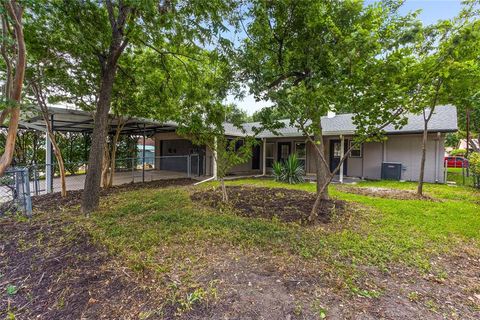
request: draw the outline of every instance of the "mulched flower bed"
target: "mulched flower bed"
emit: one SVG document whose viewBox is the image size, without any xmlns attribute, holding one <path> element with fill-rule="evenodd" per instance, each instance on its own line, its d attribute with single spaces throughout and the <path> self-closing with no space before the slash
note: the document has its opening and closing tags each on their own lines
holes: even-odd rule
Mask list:
<svg viewBox="0 0 480 320">
<path fill-rule="evenodd" d="M 337 186 L 337 189 L 344 192 L 351 193 L 368 196 L 384 198 L 399 200 L 417 200 L 440 201 L 425 195 L 420 196 L 413 191 L 407 190 L 393 189 L 377 187 L 360 187 L 348 186 L 344 185 L 342 186 Z"/>
<path fill-rule="evenodd" d="M 244 186 L 232 186 L 227 188 L 229 202 L 227 205 L 231 207 L 235 213 L 242 216 L 269 219 L 276 218 L 286 222 L 306 222 L 315 201 L 315 194 L 305 191 L 277 188 L 250 187 Z M 324 223 L 328 223 L 334 215 L 342 214 L 346 206 L 346 202 L 339 200 L 329 200 L 327 201 L 322 201 L 318 214 L 317 222 Z M 222 201 L 221 189 L 210 189 L 197 192 L 191 195 L 191 200 L 216 208 L 220 208 L 226 205 Z"/>
<path fill-rule="evenodd" d="M 42 195 L 32 197 L 32 204 L 34 209 L 41 211 L 49 211 L 56 210 L 68 207 L 80 205 L 82 196 L 83 190 L 75 190 L 71 191 L 67 191 L 67 197 L 61 197 L 60 192 L 58 192 Z M 148 188 L 164 188 L 172 186 L 183 186 L 190 185 L 196 182 L 195 180 L 184 178 L 182 179 L 169 179 L 140 183 L 132 183 L 116 186 L 106 189 L 101 189 L 100 196 L 104 196 L 115 193 Z"/>
</svg>

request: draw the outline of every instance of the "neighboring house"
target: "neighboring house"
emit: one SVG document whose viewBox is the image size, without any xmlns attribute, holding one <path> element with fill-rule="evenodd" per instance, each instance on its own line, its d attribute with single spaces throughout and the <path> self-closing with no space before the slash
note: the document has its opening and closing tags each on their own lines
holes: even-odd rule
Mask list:
<svg viewBox="0 0 480 320">
<path fill-rule="evenodd" d="M 145 140 L 145 164 L 153 167 L 155 160 L 155 142 L 153 139 L 147 138 Z M 142 137 L 137 140 L 137 163 L 142 163 L 143 153 L 144 148 L 143 141 L 143 137 Z"/>
<path fill-rule="evenodd" d="M 469 151 L 475 151 L 480 150 L 480 141 L 477 139 L 473 139 L 473 137 L 470 141 L 468 148 L 471 150 Z M 461 139 L 459 145 L 458 149 L 467 149 L 467 140 L 465 139 Z"/>
<path fill-rule="evenodd" d="M 445 156 L 449 156 L 452 151 L 457 149 L 462 150 L 466 150 L 467 148 L 467 140 L 465 139 L 460 139 L 460 140 L 457 146 L 455 147 L 446 147 L 445 150 Z M 470 150 L 468 151 L 473 152 L 479 150 L 480 152 L 480 141 L 477 139 L 471 139 L 470 142 L 469 148 Z"/>
<path fill-rule="evenodd" d="M 413 181 L 418 180 L 421 155 L 423 124 L 423 116 L 410 114 L 406 125 L 399 130 L 390 125 L 385 128 L 387 140 L 383 142 L 368 142 L 353 151 L 343 164 L 343 175 L 368 179 L 381 179 L 382 163 L 387 162 L 401 163 L 401 180 Z M 259 145 L 254 148 L 252 157 L 247 163 L 234 167 L 229 173 L 238 175 L 249 174 L 269 174 L 274 162 L 284 160 L 292 153 L 296 153 L 299 159 L 304 162 L 307 175 L 315 175 L 314 148 L 295 127 L 288 126 L 288 121 L 284 121 L 286 126 L 278 131 L 278 135 L 268 131 L 261 132 L 257 137 L 260 141 Z M 445 152 L 444 141 L 446 133 L 457 131 L 457 116 L 455 106 L 448 105 L 437 107 L 430 121 L 427 148 L 425 172 L 425 182 L 443 182 L 443 156 Z M 325 155 L 331 169 L 336 167 L 344 151 L 348 149 L 355 132 L 355 127 L 352 121 L 352 114 L 335 115 L 331 114 L 322 118 L 325 151 Z M 156 157 L 163 156 L 198 154 L 200 159 L 199 164 L 201 174 L 208 176 L 212 175 L 214 163 L 211 150 L 207 148 L 194 146 L 190 141 L 178 136 L 172 127 L 171 132 L 165 132 L 154 134 Z M 227 122 L 225 128 L 226 135 L 230 137 L 242 137 L 242 132 Z M 251 132 L 253 127 L 259 127 L 260 123 L 246 123 L 242 125 L 247 132 Z M 160 165 L 156 164 L 157 168 L 168 170 Z M 342 152 L 342 143 L 345 148 Z"/>
</svg>

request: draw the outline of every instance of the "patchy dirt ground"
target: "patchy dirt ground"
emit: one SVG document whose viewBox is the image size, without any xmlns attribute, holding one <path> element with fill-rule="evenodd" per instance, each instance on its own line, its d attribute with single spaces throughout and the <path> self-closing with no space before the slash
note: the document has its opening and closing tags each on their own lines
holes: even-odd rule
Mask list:
<svg viewBox="0 0 480 320">
<path fill-rule="evenodd" d="M 140 278 L 107 253 L 106 249 L 93 242 L 84 231 L 58 217 L 45 214 L 29 223 L 3 219 L 0 225 L 2 232 L 0 250 L 0 318 L 6 318 L 11 312 L 18 319 L 259 319 L 321 319 L 325 316 L 329 319 L 477 319 L 480 315 L 480 261 L 476 252 L 435 259 L 436 272 L 426 275 L 405 267 L 393 267 L 382 271 L 377 268 L 360 268 L 365 275 L 353 282 L 355 289 L 349 288 L 334 274 L 328 272 L 329 267 L 324 261 L 316 260 L 287 259 L 264 252 L 252 250 L 244 251 L 233 247 L 210 248 L 205 253 L 212 262 L 202 274 L 191 275 L 206 287 L 213 282 L 216 296 L 210 300 L 193 304 L 191 309 L 177 315 L 177 303 L 160 294 L 165 287 L 165 283 L 156 283 L 147 275 Z M 14 292 L 9 292 L 12 285 L 16 287 Z"/>
<path fill-rule="evenodd" d="M 286 222 L 305 222 L 310 214 L 311 210 L 315 201 L 315 195 L 305 191 L 277 188 L 252 187 L 244 186 L 229 186 L 227 189 L 229 200 L 229 204 L 237 214 L 248 217 L 272 219 L 274 217 Z M 332 216 L 342 214 L 345 210 L 346 206 L 346 202 L 339 200 L 331 200 L 327 201 L 322 201 L 318 214 L 317 222 L 324 223 L 329 222 Z M 191 195 L 192 200 L 197 201 L 212 207 L 218 208 L 224 205 L 222 201 L 222 194 L 219 188 L 200 191 Z"/>
<path fill-rule="evenodd" d="M 1 235 L 0 254 L 0 318 L 4 319 L 13 314 L 18 319 L 97 319 L 102 315 L 107 318 L 132 318 L 149 308 L 154 297 L 117 264 L 111 258 L 104 249 L 94 244 L 86 233 L 60 218 L 56 219 L 50 215 L 32 222 L 20 222 L 9 220 L 0 222 Z"/>
<path fill-rule="evenodd" d="M 128 269 L 119 258 L 111 255 L 106 248 L 94 242 L 86 230 L 57 212 L 65 208 L 79 203 L 79 196 L 58 205 L 58 211 L 49 207 L 56 202 L 54 196 L 37 199 L 35 207 L 45 209 L 43 213 L 37 213 L 30 222 L 11 218 L 0 219 L 0 320 L 14 314 L 17 319 L 251 319 L 395 319 L 480 319 L 480 251 L 473 245 L 458 249 L 458 253 L 434 258 L 432 273 L 424 274 L 415 269 L 400 265 L 387 266 L 383 268 L 357 266 L 361 276 L 346 282 L 338 275 L 339 266 L 331 266 L 321 259 L 304 259 L 287 255 L 277 256 L 272 253 L 254 249 L 244 249 L 225 244 L 204 248 L 201 253 L 209 262 L 208 267 L 192 277 L 205 288 L 212 286 L 211 298 L 192 303 L 190 309 L 178 315 L 178 301 L 164 295 L 165 286 L 180 285 L 174 278 L 171 283 L 159 282 L 148 274 L 140 275 Z M 268 207 L 273 212 L 281 211 L 289 203 L 284 189 L 279 189 L 284 195 L 283 206 Z M 239 190 L 236 197 L 249 195 L 243 193 Z M 264 205 L 275 205 L 267 201 Z M 266 212 L 261 217 L 269 217 Z"/>
<path fill-rule="evenodd" d="M 73 191 L 68 191 L 66 197 L 61 197 L 59 192 L 36 196 L 32 197 L 32 203 L 34 210 L 43 211 L 59 210 L 72 207 L 73 206 L 80 205 L 83 190 L 75 190 Z M 140 183 L 132 183 L 116 186 L 106 189 L 101 189 L 100 194 L 102 196 L 106 196 L 115 193 L 148 188 L 161 188 L 173 186 L 182 186 L 191 185 L 196 182 L 195 180 L 184 178 L 186 179 L 169 179 Z"/>
<path fill-rule="evenodd" d="M 377 187 L 357 187 L 349 185 L 342 185 L 337 187 L 337 189 L 344 192 L 353 193 L 361 195 L 376 197 L 393 199 L 400 200 L 419 200 L 436 201 L 440 201 L 426 195 L 420 196 L 413 191 L 407 190 L 393 189 Z"/>
</svg>

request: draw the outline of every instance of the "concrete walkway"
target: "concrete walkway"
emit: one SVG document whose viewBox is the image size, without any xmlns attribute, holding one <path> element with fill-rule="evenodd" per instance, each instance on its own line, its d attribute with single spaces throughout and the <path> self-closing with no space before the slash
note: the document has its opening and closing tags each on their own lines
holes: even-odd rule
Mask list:
<svg viewBox="0 0 480 320">
<path fill-rule="evenodd" d="M 120 172 L 116 172 L 113 181 L 113 185 L 120 185 L 130 183 L 137 183 L 145 181 L 146 182 L 159 180 L 172 179 L 187 178 L 187 174 L 182 172 L 169 171 L 165 170 L 146 170 L 144 181 L 141 169 L 136 171 Z M 84 188 L 86 174 L 82 174 L 80 175 L 71 175 L 66 177 L 67 191 L 72 190 L 80 190 Z M 34 195 L 37 189 L 39 194 L 45 194 L 45 180 L 38 180 L 36 189 L 33 182 L 31 184 L 31 191 Z M 53 192 L 59 192 L 61 189 L 61 182 L 59 177 L 55 177 L 53 180 Z M 198 177 L 191 177 L 194 179 Z"/>
</svg>

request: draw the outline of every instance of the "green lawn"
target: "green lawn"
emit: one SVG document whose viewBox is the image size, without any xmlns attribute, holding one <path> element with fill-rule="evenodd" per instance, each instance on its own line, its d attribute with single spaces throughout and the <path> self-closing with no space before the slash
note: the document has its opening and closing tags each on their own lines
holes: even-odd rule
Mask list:
<svg viewBox="0 0 480 320">
<path fill-rule="evenodd" d="M 431 266 L 429 262 L 432 255 L 440 254 L 465 244 L 478 248 L 480 241 L 480 193 L 473 189 L 465 187 L 427 184 L 425 190 L 429 196 L 442 200 L 437 202 L 416 200 L 395 200 L 357 195 L 338 191 L 335 186 L 330 186 L 331 196 L 351 202 L 351 206 L 347 215 L 334 221 L 326 227 L 322 226 L 314 227 L 268 220 L 239 217 L 226 210 L 222 212 L 206 208 L 192 202 L 189 197 L 190 188 L 150 189 L 129 192 L 113 195 L 104 201 L 101 208 L 90 221 L 82 219 L 96 239 L 124 258 L 135 270 L 153 270 L 161 276 L 173 270 L 187 278 L 210 263 L 205 254 L 213 248 L 232 248 L 264 251 L 290 259 L 298 259 L 329 262 L 340 269 L 352 269 L 358 264 L 386 267 L 391 263 L 401 262 L 428 271 Z M 314 192 L 315 184 L 286 185 L 269 180 L 250 179 L 229 181 L 227 185 L 251 185 L 299 189 Z M 407 183 L 379 181 L 359 183 L 360 188 L 370 186 L 406 189 L 415 189 L 415 184 Z M 195 188 L 210 188 L 212 183 Z"/>
</svg>

